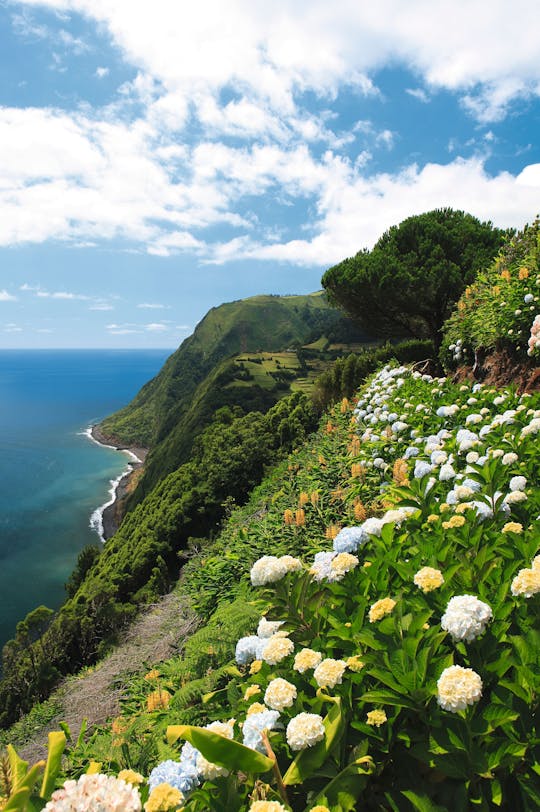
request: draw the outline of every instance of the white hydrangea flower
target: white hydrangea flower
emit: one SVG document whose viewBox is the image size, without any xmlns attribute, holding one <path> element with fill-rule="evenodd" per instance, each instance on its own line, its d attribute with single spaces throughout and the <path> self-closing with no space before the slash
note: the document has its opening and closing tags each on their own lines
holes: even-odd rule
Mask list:
<svg viewBox="0 0 540 812">
<path fill-rule="evenodd" d="M 343 675 L 346 668 L 346 662 L 342 660 L 338 660 L 330 658 L 326 658 L 314 669 L 314 679 L 320 687 L 334 688 L 336 684 L 341 684 Z"/>
<path fill-rule="evenodd" d="M 505 465 L 511 465 L 517 462 L 519 458 L 517 454 L 513 452 L 509 452 L 504 454 L 503 455 L 501 450 L 502 458 L 502 463 Z M 495 456 L 495 452 L 493 452 L 493 456 Z"/>
<path fill-rule="evenodd" d="M 307 713 L 303 712 L 292 718 L 287 726 L 286 733 L 287 742 L 292 750 L 296 751 L 311 747 L 325 738 L 325 730 L 321 716 L 317 714 Z"/>
<path fill-rule="evenodd" d="M 438 703 L 442 709 L 455 713 L 480 700 L 483 686 L 481 678 L 476 672 L 469 668 L 453 665 L 443 671 L 437 683 L 438 693 Z"/>
<path fill-rule="evenodd" d="M 439 473 L 439 481 L 447 481 L 456 477 L 456 471 L 450 463 L 446 463 L 441 466 Z"/>
<path fill-rule="evenodd" d="M 287 555 L 279 558 L 275 556 L 264 556 L 257 560 L 251 569 L 251 581 L 253 586 L 260 586 L 279 581 L 289 572 L 296 571 L 302 568 L 302 563 L 297 559 Z"/>
<path fill-rule="evenodd" d="M 290 639 L 278 635 L 274 635 L 270 638 L 268 638 L 266 645 L 262 651 L 261 658 L 270 665 L 275 665 L 288 656 L 294 651 L 294 644 Z"/>
<path fill-rule="evenodd" d="M 523 476 L 515 476 L 510 479 L 509 487 L 510 491 L 524 491 L 526 487 L 527 483 L 527 479 Z"/>
<path fill-rule="evenodd" d="M 46 812 L 141 812 L 141 802 L 138 790 L 131 785 L 114 777 L 101 774 L 88 775 L 84 774 L 77 780 L 67 780 L 62 787 L 54 792 L 45 807 Z"/>
<path fill-rule="evenodd" d="M 257 636 L 260 638 L 269 638 L 278 632 L 279 628 L 283 625 L 284 621 L 269 621 L 263 616 L 260 620 L 258 625 L 257 632 Z"/>
<path fill-rule="evenodd" d="M 471 642 L 484 632 L 493 615 L 491 607 L 474 596 L 470 595 L 454 596 L 449 602 L 445 613 L 441 619 L 441 627 L 450 633 L 454 641 L 462 641 Z"/>
<path fill-rule="evenodd" d="M 292 706 L 297 696 L 297 690 L 295 685 L 282 678 L 276 678 L 271 680 L 266 690 L 264 697 L 265 704 L 271 709 L 279 711 Z"/>
<path fill-rule="evenodd" d="M 525 492 L 521 490 L 514 490 L 504 496 L 504 502 L 508 505 L 517 504 L 523 502 L 527 500 L 527 496 Z"/>
</svg>

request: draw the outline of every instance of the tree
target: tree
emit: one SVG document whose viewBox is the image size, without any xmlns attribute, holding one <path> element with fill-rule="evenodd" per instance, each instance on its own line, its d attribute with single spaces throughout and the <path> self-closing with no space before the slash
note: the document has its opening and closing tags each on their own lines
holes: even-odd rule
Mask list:
<svg viewBox="0 0 540 812">
<path fill-rule="evenodd" d="M 478 271 L 489 264 L 510 232 L 494 228 L 490 222 L 481 222 L 470 214 L 445 208 L 410 217 L 384 233 L 371 251 L 365 249 L 328 270 L 324 275 L 322 281 L 331 301 L 339 305 L 355 319 L 383 336 L 392 338 L 402 335 L 411 335 L 416 338 L 430 338 L 437 348 L 440 344 L 442 326 L 465 287 L 473 281 Z"/>
</svg>

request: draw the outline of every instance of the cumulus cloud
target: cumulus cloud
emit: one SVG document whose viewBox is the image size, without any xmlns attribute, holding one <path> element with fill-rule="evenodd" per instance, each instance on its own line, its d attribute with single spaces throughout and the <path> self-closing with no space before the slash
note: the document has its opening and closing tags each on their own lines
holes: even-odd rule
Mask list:
<svg viewBox="0 0 540 812">
<path fill-rule="evenodd" d="M 105 31 L 137 74 L 121 88 L 118 101 L 101 111 L 85 106 L 77 110 L 0 108 L 0 246 L 59 239 L 76 245 L 112 239 L 159 257 L 188 252 L 203 261 L 219 263 L 241 258 L 258 258 L 324 266 L 373 243 L 385 228 L 413 213 L 451 204 L 502 226 L 520 226 L 536 212 L 540 181 L 533 165 L 516 177 L 504 172 L 490 177 L 481 158 L 465 160 L 456 152 L 452 162 L 405 166 L 393 174 L 368 172 L 373 153 L 394 149 L 400 134 L 361 118 L 343 133 L 331 107 L 345 87 L 360 100 L 377 95 L 376 71 L 390 64 L 412 70 L 419 85 L 405 91 L 423 103 L 440 88 L 455 92 L 470 115 L 482 123 L 500 120 L 518 102 L 540 95 L 537 38 L 537 6 L 534 0 L 516 0 L 511 15 L 504 0 L 493 0 L 487 15 L 484 0 L 444 0 L 430 5 L 421 0 L 382 0 L 375 7 L 349 0 L 334 5 L 318 0 L 281 0 L 277 5 L 231 0 L 226 6 L 207 0 L 186 7 L 171 0 L 156 0 L 151 5 L 120 0 L 13 0 L 12 7 L 22 9 L 17 29 L 25 36 L 49 37 L 49 29 L 33 31 L 31 8 L 81 14 Z M 289 232 L 262 218 L 256 204 L 268 196 L 281 204 L 305 209 Z M 63 26 L 55 37 L 67 48 L 84 47 Z M 61 291 L 36 295 L 71 299 Z M 95 76 L 102 79 L 108 69 L 98 66 Z M 216 241 L 216 228 L 231 236 Z M 115 330 L 149 329 L 116 325 Z M 93 302 L 92 309 L 105 309 L 107 304 Z"/>
<path fill-rule="evenodd" d="M 386 63 L 407 65 L 424 79 L 424 84 L 467 93 L 476 88 L 480 97 L 501 94 L 496 105 L 507 104 L 510 92 L 538 94 L 538 74 L 537 5 L 535 0 L 514 0 L 511 15 L 506 0 L 492 0 L 487 14 L 484 0 L 440 0 L 436 3 L 413 0 L 404 5 L 402 0 L 382 0 L 374 6 L 347 0 L 332 5 L 322 0 L 282 0 L 277 4 L 255 4 L 246 0 L 231 0 L 224 6 L 208 0 L 186 7 L 171 0 L 156 0 L 152 3 L 131 3 L 126 0 L 18 0 L 21 8 L 39 7 L 81 13 L 105 26 L 127 60 L 161 82 L 167 93 L 187 93 L 193 97 L 230 86 L 241 86 L 244 98 L 266 99 L 272 108 L 294 112 L 294 91 L 309 89 L 331 98 L 344 82 L 356 87 L 361 94 L 376 92 L 370 75 Z M 226 118 L 234 123 L 235 116 L 245 121 L 241 106 L 233 103 Z M 509 43 L 519 43 L 519 47 L 509 47 Z M 252 125 L 257 126 L 258 111 Z"/>
<path fill-rule="evenodd" d="M 0 291 L 0 302 L 2 302 L 15 301 L 17 297 L 11 294 L 5 289 L 1 290 Z"/>
</svg>

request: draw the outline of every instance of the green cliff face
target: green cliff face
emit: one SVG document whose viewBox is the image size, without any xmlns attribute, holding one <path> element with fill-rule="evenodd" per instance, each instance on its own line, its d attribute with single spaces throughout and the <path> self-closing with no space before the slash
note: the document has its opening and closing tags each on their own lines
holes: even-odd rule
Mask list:
<svg viewBox="0 0 540 812">
<path fill-rule="evenodd" d="M 328 305 L 325 295 L 321 292 L 302 296 L 258 296 L 225 304 L 209 311 L 193 332 L 170 357 L 158 375 L 143 388 L 129 405 L 104 421 L 100 427 L 104 435 L 126 444 L 151 447 L 144 473 L 128 505 L 133 508 L 164 477 L 188 459 L 195 439 L 210 422 L 216 411 L 223 406 L 238 407 L 245 412 L 256 410 L 264 412 L 282 397 L 303 385 L 295 386 L 295 381 L 306 381 L 310 371 L 309 363 L 296 350 L 321 340 L 356 342 L 370 341 L 370 337 L 352 326 L 347 317 Z M 311 371 L 320 371 L 313 363 L 311 358 Z M 277 358 L 268 354 L 281 353 Z"/>
</svg>

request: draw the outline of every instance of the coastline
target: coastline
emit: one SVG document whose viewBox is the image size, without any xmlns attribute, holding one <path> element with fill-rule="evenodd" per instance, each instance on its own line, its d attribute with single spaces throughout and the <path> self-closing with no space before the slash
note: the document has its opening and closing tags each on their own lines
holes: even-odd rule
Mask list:
<svg viewBox="0 0 540 812">
<path fill-rule="evenodd" d="M 98 534 L 102 543 L 106 542 L 117 530 L 122 518 L 121 507 L 124 500 L 130 492 L 134 474 L 143 467 L 149 449 L 136 446 L 129 446 L 120 442 L 116 438 L 104 435 L 97 424 L 89 427 L 84 433 L 89 439 L 99 445 L 120 451 L 128 455 L 130 459 L 126 469 L 114 480 L 110 480 L 109 500 L 95 510 L 90 517 L 90 525 Z"/>
</svg>

